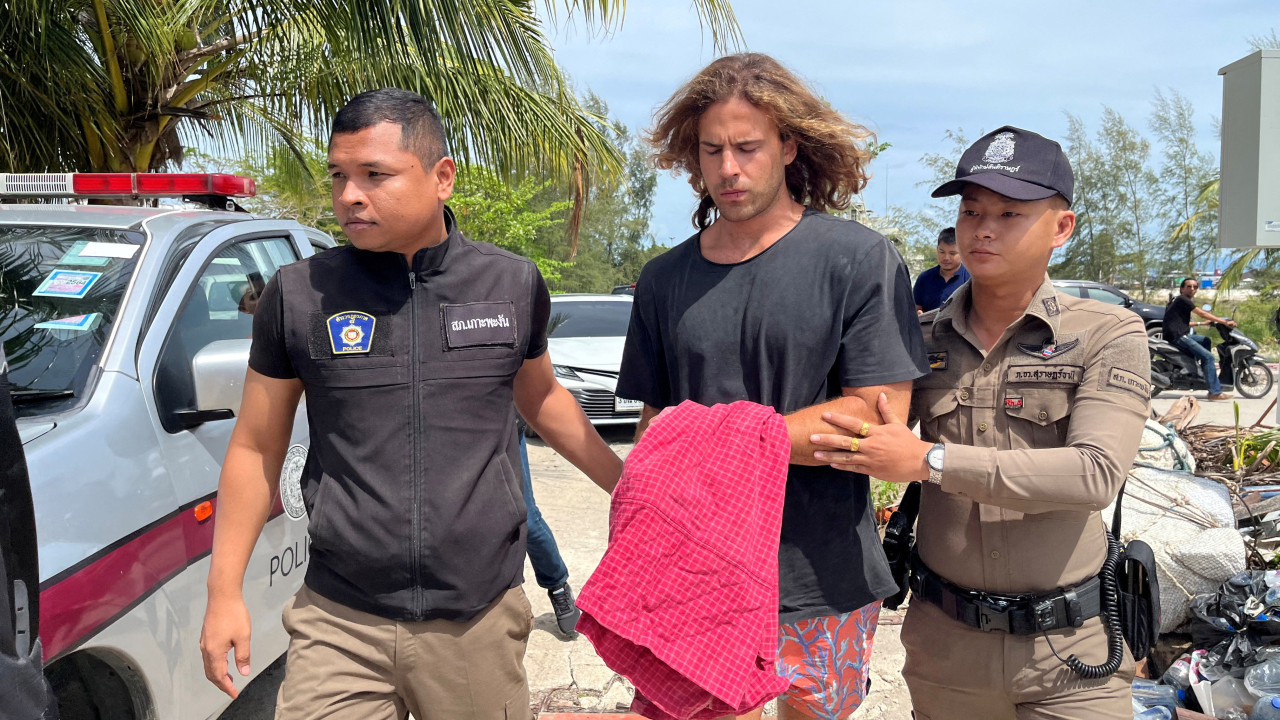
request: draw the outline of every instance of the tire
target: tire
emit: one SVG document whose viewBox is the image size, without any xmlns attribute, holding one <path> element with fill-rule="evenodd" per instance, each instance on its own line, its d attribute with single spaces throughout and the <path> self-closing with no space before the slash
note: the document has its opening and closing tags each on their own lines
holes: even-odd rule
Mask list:
<svg viewBox="0 0 1280 720">
<path fill-rule="evenodd" d="M 1271 369 L 1264 363 L 1254 361 L 1236 369 L 1235 386 L 1238 392 L 1244 397 L 1254 399 L 1263 397 L 1269 393 L 1273 387 L 1274 379 Z"/>
<path fill-rule="evenodd" d="M 1162 325 L 1155 325 L 1149 327 L 1147 330 L 1147 337 L 1158 340 L 1163 340 Z"/>
</svg>

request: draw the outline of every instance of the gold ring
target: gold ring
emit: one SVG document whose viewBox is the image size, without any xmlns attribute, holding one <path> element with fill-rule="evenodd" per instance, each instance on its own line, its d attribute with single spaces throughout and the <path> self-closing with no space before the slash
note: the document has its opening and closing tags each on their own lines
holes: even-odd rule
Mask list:
<svg viewBox="0 0 1280 720">
<path fill-rule="evenodd" d="M 859 451 L 860 443 L 859 438 L 850 438 L 850 443 L 849 451 L 855 453 Z"/>
<path fill-rule="evenodd" d="M 864 421 L 860 429 L 858 434 L 864 437 L 868 436 L 871 425 L 869 422 Z"/>
</svg>

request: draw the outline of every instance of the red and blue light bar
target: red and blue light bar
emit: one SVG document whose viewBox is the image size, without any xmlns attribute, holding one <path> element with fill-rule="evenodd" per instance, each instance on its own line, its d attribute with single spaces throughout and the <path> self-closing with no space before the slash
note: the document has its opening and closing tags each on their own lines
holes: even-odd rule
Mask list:
<svg viewBox="0 0 1280 720">
<path fill-rule="evenodd" d="M 72 197 L 95 198 L 125 197 L 130 198 L 153 197 L 214 196 L 233 198 L 243 198 L 256 196 L 256 182 L 251 178 L 227 174 L 193 173 L 42 173 L 9 174 L 0 173 L 0 197 Z"/>
</svg>

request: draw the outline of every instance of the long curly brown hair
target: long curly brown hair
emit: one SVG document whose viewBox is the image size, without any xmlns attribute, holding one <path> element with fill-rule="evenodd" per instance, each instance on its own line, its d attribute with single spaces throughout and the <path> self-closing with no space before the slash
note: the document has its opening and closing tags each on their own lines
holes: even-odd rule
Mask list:
<svg viewBox="0 0 1280 720">
<path fill-rule="evenodd" d="M 822 211 L 845 209 L 869 180 L 868 164 L 872 157 L 867 144 L 876 141 L 873 131 L 847 120 L 772 57 L 758 53 L 728 55 L 713 62 L 677 91 L 655 114 L 655 125 L 644 137 L 656 150 L 655 160 L 658 169 L 688 172 L 689 182 L 701 200 L 692 220 L 696 228 L 703 229 L 710 225 L 715 205 L 701 175 L 699 163 L 699 122 L 703 113 L 714 103 L 740 97 L 767 113 L 778 127 L 783 141 L 795 139 L 798 153 L 786 169 L 786 184 L 794 200 Z"/>
</svg>

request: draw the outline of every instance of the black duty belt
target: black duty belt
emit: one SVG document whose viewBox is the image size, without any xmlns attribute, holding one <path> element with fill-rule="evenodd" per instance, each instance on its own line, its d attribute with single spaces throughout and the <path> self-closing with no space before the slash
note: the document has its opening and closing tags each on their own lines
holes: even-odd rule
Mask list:
<svg viewBox="0 0 1280 720">
<path fill-rule="evenodd" d="M 1007 595 L 990 593 L 961 587 L 950 582 L 930 570 L 914 553 L 911 560 L 910 586 L 913 596 L 936 606 L 950 617 L 964 624 L 985 631 L 999 630 L 1015 635 L 1030 635 L 1070 627 L 1080 627 L 1086 619 L 1100 615 L 1100 580 L 1095 576 L 1073 587 L 1041 595 Z"/>
</svg>

